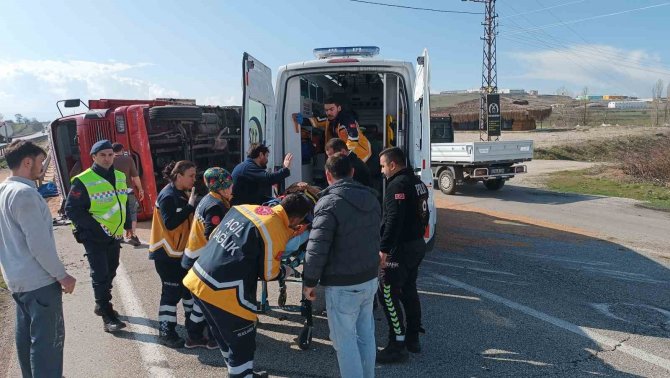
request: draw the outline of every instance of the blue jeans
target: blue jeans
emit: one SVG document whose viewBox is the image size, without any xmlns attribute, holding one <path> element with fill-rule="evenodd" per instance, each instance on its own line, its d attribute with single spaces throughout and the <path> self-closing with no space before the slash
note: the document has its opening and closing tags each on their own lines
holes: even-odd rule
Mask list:
<svg viewBox="0 0 670 378">
<path fill-rule="evenodd" d="M 60 284 L 54 283 L 30 292 L 13 293 L 12 296 L 16 303 L 16 345 L 19 364 L 24 378 L 39 377 L 62 377 L 63 367 L 63 349 L 65 336 L 62 305 L 62 293 Z"/>
<path fill-rule="evenodd" d="M 337 355 L 340 373 L 343 378 L 374 377 L 376 352 L 375 337 L 375 327 L 373 315 L 373 303 L 378 284 L 377 277 L 361 284 L 346 286 L 325 286 L 325 293 L 328 322 L 330 330 L 330 338 L 333 342 Z"/>
</svg>

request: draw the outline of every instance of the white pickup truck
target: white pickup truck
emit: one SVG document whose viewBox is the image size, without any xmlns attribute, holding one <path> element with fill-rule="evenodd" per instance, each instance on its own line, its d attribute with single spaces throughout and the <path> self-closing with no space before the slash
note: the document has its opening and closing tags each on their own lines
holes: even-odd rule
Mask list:
<svg viewBox="0 0 670 378">
<path fill-rule="evenodd" d="M 449 195 L 454 193 L 458 184 L 474 184 L 481 181 L 488 190 L 500 190 L 504 185 L 505 181 L 512 178 L 517 174 L 527 173 L 527 166 L 520 163 L 532 160 L 533 154 L 533 140 L 509 141 L 490 141 L 454 143 L 450 120 L 446 117 L 431 120 L 431 166 L 434 177 L 440 190 L 444 193 Z"/>
</svg>

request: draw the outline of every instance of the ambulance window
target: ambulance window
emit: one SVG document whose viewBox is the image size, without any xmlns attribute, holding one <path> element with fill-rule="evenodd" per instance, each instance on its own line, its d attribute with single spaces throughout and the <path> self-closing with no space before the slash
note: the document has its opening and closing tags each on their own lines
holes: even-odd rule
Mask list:
<svg viewBox="0 0 670 378">
<path fill-rule="evenodd" d="M 300 92 L 302 97 L 308 98 L 309 96 L 309 84 L 307 80 L 303 79 L 301 79 L 300 82 Z"/>
<path fill-rule="evenodd" d="M 265 106 L 261 103 L 250 98 L 249 103 L 249 133 L 250 143 L 265 143 L 265 137 L 264 133 L 266 121 L 266 111 Z"/>
</svg>

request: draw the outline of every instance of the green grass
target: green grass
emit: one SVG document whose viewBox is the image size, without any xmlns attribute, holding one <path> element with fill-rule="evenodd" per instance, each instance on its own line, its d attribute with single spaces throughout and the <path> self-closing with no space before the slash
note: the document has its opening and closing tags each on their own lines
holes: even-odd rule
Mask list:
<svg viewBox="0 0 670 378">
<path fill-rule="evenodd" d="M 1 274 L 0 277 L 0 288 L 5 289 L 7 289 L 7 287 Z"/>
<path fill-rule="evenodd" d="M 661 186 L 646 182 L 637 182 L 627 179 L 617 179 L 603 175 L 600 168 L 574 171 L 564 171 L 552 173 L 546 183 L 547 187 L 555 191 L 593 195 L 628 198 L 644 201 L 648 207 L 663 210 L 670 210 L 670 188 Z"/>
<path fill-rule="evenodd" d="M 619 162 L 624 154 L 637 153 L 643 153 L 655 149 L 662 145 L 667 146 L 670 141 L 670 137 L 666 134 L 660 132 L 652 135 L 645 135 L 631 136 L 599 140 L 541 148 L 536 148 L 534 154 L 534 159 L 555 160 L 564 160 L 598 162 Z"/>
</svg>

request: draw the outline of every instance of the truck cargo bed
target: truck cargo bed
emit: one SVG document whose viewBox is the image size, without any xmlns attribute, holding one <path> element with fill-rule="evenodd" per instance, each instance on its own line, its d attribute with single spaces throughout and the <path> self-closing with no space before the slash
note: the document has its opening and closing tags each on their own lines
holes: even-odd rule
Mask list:
<svg viewBox="0 0 670 378">
<path fill-rule="evenodd" d="M 533 154 L 533 140 L 524 140 L 522 141 L 503 141 L 481 142 L 453 143 L 435 143 L 431 144 L 431 163 L 447 163 L 470 164 L 483 163 L 506 162 L 516 162 L 532 160 Z"/>
</svg>

